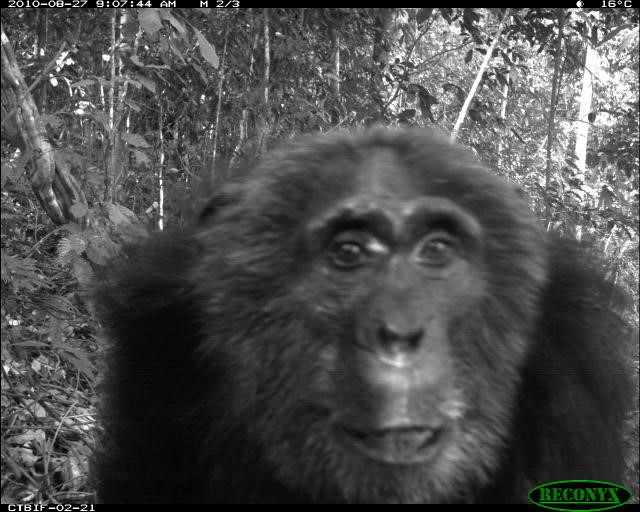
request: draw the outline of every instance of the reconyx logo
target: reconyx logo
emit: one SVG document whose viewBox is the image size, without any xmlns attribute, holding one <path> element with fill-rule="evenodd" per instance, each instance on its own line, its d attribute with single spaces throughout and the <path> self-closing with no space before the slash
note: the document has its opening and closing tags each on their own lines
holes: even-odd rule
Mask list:
<svg viewBox="0 0 640 512">
<path fill-rule="evenodd" d="M 529 501 L 537 505 L 548 509 L 560 511 L 600 511 L 612 509 L 621 506 L 631 499 L 632 495 L 626 488 L 609 482 L 590 480 L 567 480 L 547 483 L 536 487 L 530 491 L 528 495 Z"/>
</svg>

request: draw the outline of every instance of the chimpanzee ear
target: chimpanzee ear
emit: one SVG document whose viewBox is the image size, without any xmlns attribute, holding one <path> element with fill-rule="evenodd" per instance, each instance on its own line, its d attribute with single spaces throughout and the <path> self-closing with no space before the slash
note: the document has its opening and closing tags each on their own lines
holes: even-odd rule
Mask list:
<svg viewBox="0 0 640 512">
<path fill-rule="evenodd" d="M 224 209 L 239 203 L 240 199 L 243 194 L 244 187 L 238 183 L 226 185 L 212 195 L 206 202 L 202 208 L 197 218 L 197 225 L 202 226 L 210 222 Z"/>
</svg>

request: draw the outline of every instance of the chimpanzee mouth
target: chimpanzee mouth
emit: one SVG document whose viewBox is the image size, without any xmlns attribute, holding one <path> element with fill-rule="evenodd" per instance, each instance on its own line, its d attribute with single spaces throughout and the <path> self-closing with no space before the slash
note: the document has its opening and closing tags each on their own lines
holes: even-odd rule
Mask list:
<svg viewBox="0 0 640 512">
<path fill-rule="evenodd" d="M 444 427 L 412 426 L 383 429 L 362 429 L 342 424 L 335 424 L 335 431 L 342 444 L 346 444 L 349 448 L 354 449 L 367 457 L 383 463 L 406 465 L 422 463 L 435 457 L 440 450 L 445 431 Z"/>
</svg>

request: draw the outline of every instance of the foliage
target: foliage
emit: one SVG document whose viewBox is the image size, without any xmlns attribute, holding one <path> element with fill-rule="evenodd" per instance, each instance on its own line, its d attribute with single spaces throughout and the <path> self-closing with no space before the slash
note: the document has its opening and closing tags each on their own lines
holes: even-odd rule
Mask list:
<svg viewBox="0 0 640 512">
<path fill-rule="evenodd" d="M 3 502 L 86 502 L 91 500 L 91 491 L 87 484 L 88 464 L 92 436 L 96 370 L 94 360 L 98 350 L 92 320 L 80 298 L 77 282 L 69 266 L 59 263 L 58 249 L 64 239 L 62 230 L 41 224 L 25 194 L 15 192 L 10 196 L 2 195 L 2 242 L 1 259 L 2 317 L 0 321 L 2 348 L 3 474 L 7 474 L 7 483 L 3 488 Z"/>
</svg>

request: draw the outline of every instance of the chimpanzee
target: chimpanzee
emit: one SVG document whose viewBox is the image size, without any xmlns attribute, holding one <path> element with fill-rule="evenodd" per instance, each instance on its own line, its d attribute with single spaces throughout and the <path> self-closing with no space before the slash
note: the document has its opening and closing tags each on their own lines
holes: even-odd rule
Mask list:
<svg viewBox="0 0 640 512">
<path fill-rule="evenodd" d="M 626 299 L 604 278 L 598 263 L 576 243 L 551 236 L 538 226 L 518 188 L 487 172 L 469 152 L 428 131 L 375 129 L 357 133 L 305 137 L 269 154 L 242 178 L 219 189 L 192 229 L 159 235 L 130 254 L 129 262 L 99 295 L 104 321 L 113 341 L 102 414 L 104 433 L 97 458 L 98 493 L 104 502 L 316 503 L 407 503 L 526 502 L 531 487 L 555 480 L 592 479 L 620 482 L 623 460 L 621 428 L 631 389 L 621 346 L 628 330 L 620 315 Z"/>
</svg>

